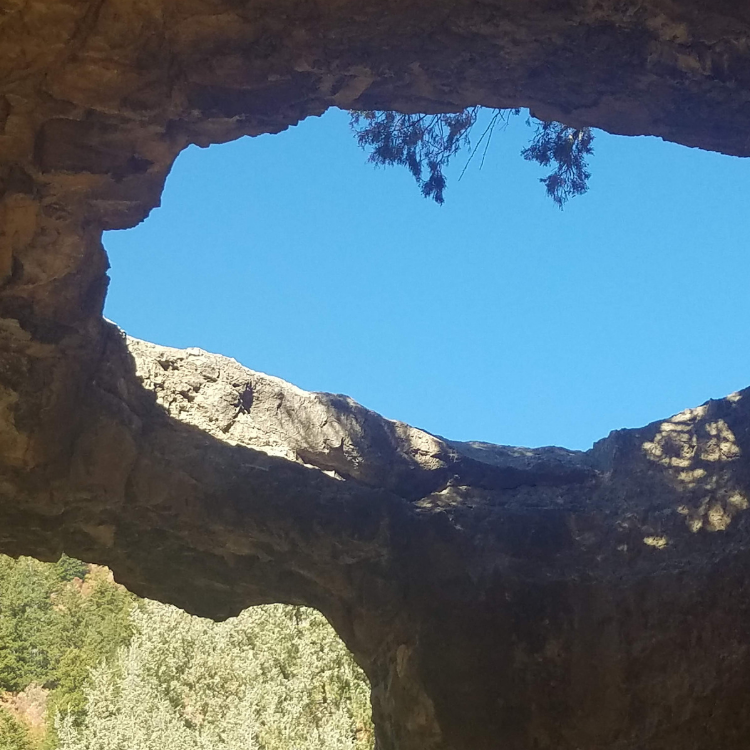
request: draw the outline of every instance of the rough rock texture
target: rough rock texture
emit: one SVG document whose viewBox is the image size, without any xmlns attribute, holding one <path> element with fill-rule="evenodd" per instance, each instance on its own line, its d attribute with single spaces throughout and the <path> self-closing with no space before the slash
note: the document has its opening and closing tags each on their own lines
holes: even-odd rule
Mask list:
<svg viewBox="0 0 750 750">
<path fill-rule="evenodd" d="M 177 604 L 199 614 L 225 618 L 254 603 L 281 601 L 315 606 L 326 614 L 370 676 L 380 747 L 413 750 L 555 749 L 744 750 L 750 737 L 750 501 L 750 389 L 638 430 L 617 431 L 585 453 L 549 448 L 535 450 L 448 441 L 376 415 L 343 396 L 312 394 L 204 351 L 169 349 L 130 339 L 113 327 L 105 329 L 99 370 L 86 399 L 68 460 L 69 474 L 51 483 L 29 474 L 6 487 L 0 513 L 0 549 L 53 559 L 62 551 L 111 566 L 120 580 L 137 593 Z"/>
<path fill-rule="evenodd" d="M 747 2 L 671 0 L 2 0 L 0 18 L 0 550 L 52 558 L 62 550 L 110 565 L 132 589 L 216 618 L 261 601 L 305 602 L 326 613 L 370 675 L 380 746 L 385 750 L 643 750 L 746 750 L 750 736 L 750 620 L 746 564 L 750 398 L 741 394 L 640 430 L 616 433 L 587 454 L 453 443 L 380 418 L 343 397 L 308 394 L 210 355 L 173 352 L 126 340 L 100 318 L 108 269 L 100 232 L 135 224 L 157 205 L 165 177 L 181 148 L 283 129 L 330 106 L 447 112 L 469 105 L 530 106 L 538 115 L 627 134 L 648 133 L 738 156 L 750 154 L 750 6 Z"/>
</svg>

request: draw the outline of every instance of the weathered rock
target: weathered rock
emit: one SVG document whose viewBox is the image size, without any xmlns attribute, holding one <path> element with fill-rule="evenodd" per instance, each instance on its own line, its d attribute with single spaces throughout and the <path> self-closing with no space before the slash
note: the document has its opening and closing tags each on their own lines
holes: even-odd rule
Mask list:
<svg viewBox="0 0 750 750">
<path fill-rule="evenodd" d="M 103 229 L 132 226 L 158 204 L 165 177 L 181 148 L 280 130 L 331 106 L 451 112 L 468 105 L 531 106 L 538 115 L 626 134 L 646 133 L 739 156 L 750 154 L 750 7 L 743 2 L 682 0 L 248 0 L 88 0 L 5 0 L 0 18 L 0 550 L 52 559 L 62 551 L 107 564 L 134 590 L 212 617 L 225 617 L 254 602 L 285 601 L 315 605 L 329 617 L 370 675 L 380 746 L 390 750 L 631 750 L 745 750 L 750 738 L 750 625 L 747 571 L 750 423 L 747 392 L 639 430 L 615 433 L 586 454 L 454 443 L 381 418 L 341 396 L 306 393 L 208 354 L 161 349 L 125 339 L 101 319 L 108 263 L 100 242 Z"/>
<path fill-rule="evenodd" d="M 615 432 L 586 453 L 551 448 L 534 450 L 451 442 L 374 414 L 345 397 L 310 393 L 202 350 L 172 350 L 127 338 L 110 327 L 69 455 L 69 474 L 52 483 L 17 474 L 0 511 L 0 549 L 54 559 L 62 551 L 109 565 L 131 590 L 213 617 L 227 617 L 252 604 L 275 601 L 314 605 L 327 615 L 370 676 L 381 748 L 588 748 L 743 749 L 750 735 L 750 592 L 746 577 L 750 546 L 750 478 L 746 456 L 750 448 L 750 389 L 641 429 Z"/>
</svg>

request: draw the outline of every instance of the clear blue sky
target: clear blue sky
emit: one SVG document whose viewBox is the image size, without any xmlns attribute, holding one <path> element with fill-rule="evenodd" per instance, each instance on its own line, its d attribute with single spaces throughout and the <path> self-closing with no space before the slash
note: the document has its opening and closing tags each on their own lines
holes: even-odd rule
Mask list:
<svg viewBox="0 0 750 750">
<path fill-rule="evenodd" d="M 459 182 L 466 156 L 458 155 L 442 208 L 423 199 L 405 168 L 373 169 L 349 132 L 347 114 L 334 110 L 279 135 L 250 138 L 204 150 L 192 147 L 179 157 L 167 183 L 161 207 L 137 228 L 104 236 L 112 266 L 106 315 L 134 336 L 177 347 L 195 346 L 234 357 L 248 367 L 282 377 L 306 389 L 346 393 L 375 411 L 451 438 L 533 446 L 551 444 L 584 449 L 614 428 L 638 426 L 750 385 L 750 242 L 747 229 L 750 192 L 750 161 L 692 150 L 650 138 L 623 138 L 597 133 L 590 191 L 560 212 L 544 194 L 540 168 L 517 155 L 531 134 L 522 116 L 494 137 L 482 170 L 477 156 Z"/>
</svg>

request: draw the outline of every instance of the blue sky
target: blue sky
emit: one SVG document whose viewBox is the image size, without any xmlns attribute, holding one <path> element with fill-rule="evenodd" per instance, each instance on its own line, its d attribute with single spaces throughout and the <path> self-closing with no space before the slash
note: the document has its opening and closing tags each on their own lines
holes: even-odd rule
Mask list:
<svg viewBox="0 0 750 750">
<path fill-rule="evenodd" d="M 375 411 L 451 438 L 533 446 L 551 444 L 584 449 L 613 429 L 641 425 L 750 385 L 750 243 L 747 232 L 750 161 L 684 148 L 652 138 L 621 138 L 597 132 L 589 193 L 560 210 L 544 195 L 541 169 L 518 156 L 531 134 L 522 115 L 494 137 L 482 169 L 476 156 L 459 182 L 468 153 L 455 158 L 443 207 L 425 200 L 405 168 L 373 168 L 350 134 L 346 113 L 331 111 L 278 135 L 249 138 L 204 150 L 192 147 L 179 157 L 168 180 L 160 208 L 136 229 L 105 234 L 112 279 L 105 314 L 134 336 L 176 347 L 196 346 L 236 358 L 250 368 L 277 375 L 306 389 L 346 393 Z"/>
</svg>

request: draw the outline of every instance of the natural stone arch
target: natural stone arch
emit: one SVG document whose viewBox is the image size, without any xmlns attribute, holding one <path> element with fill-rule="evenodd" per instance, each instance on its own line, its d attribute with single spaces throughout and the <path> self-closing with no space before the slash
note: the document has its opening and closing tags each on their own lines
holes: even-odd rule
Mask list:
<svg viewBox="0 0 750 750">
<path fill-rule="evenodd" d="M 741 394 L 641 430 L 616 433 L 587 454 L 451 443 L 376 416 L 344 398 L 306 394 L 205 354 L 181 353 L 127 341 L 101 318 L 107 263 L 100 232 L 133 225 L 157 205 L 166 174 L 181 148 L 281 129 L 330 106 L 446 111 L 470 105 L 531 106 L 539 115 L 627 134 L 650 133 L 691 145 L 747 156 L 749 10 L 737 3 L 658 0 L 637 3 L 581 0 L 401 0 L 250 0 L 36 2 L 17 0 L 0 15 L 0 485 L 0 550 L 50 559 L 62 551 L 109 565 L 132 590 L 218 618 L 265 600 L 311 604 L 326 614 L 369 674 L 381 748 L 408 750 L 629 748 L 744 749 L 750 736 L 750 623 L 747 581 L 748 393 Z"/>
</svg>

